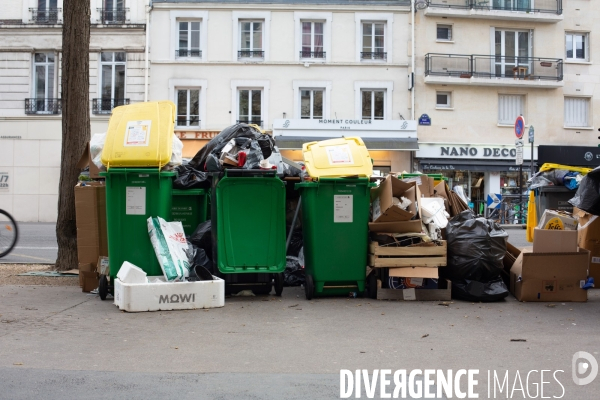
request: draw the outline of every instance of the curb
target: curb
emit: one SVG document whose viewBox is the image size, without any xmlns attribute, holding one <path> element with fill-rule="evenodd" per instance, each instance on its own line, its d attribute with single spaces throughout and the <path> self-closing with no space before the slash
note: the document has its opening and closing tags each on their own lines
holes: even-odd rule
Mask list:
<svg viewBox="0 0 600 400">
<path fill-rule="evenodd" d="M 526 229 L 526 225 L 524 224 L 501 224 L 500 227 L 505 230 L 524 229 L 522 230 Z"/>
</svg>

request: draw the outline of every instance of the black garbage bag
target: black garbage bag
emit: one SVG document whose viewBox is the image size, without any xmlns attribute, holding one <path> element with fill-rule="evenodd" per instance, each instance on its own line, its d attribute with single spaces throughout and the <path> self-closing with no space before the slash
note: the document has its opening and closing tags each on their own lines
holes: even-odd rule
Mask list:
<svg viewBox="0 0 600 400">
<path fill-rule="evenodd" d="M 209 155 L 211 154 L 220 153 L 223 148 L 231 139 L 238 138 L 247 138 L 257 140 L 262 134 L 253 127 L 246 124 L 236 124 L 226 128 L 206 144 L 194 157 L 189 163 L 189 165 L 199 170 L 204 171 L 208 171 L 208 166 L 205 167 Z"/>
<path fill-rule="evenodd" d="M 192 167 L 188 165 L 181 165 L 176 168 L 178 176 L 173 182 L 173 188 L 178 189 L 201 189 L 210 188 L 211 184 L 210 179 L 210 175 L 205 172 L 199 171 Z"/>
<path fill-rule="evenodd" d="M 287 250 L 287 255 L 297 257 L 299 253 L 303 246 L 303 237 L 302 230 L 298 229 L 296 229 L 292 234 Z"/>
<path fill-rule="evenodd" d="M 286 261 L 286 267 L 284 271 L 284 286 L 299 286 L 305 284 L 305 273 L 303 265 L 301 265 L 300 258 L 292 256 L 287 256 Z"/>
<path fill-rule="evenodd" d="M 188 243 L 189 242 L 196 247 L 205 251 L 205 255 L 209 258 L 211 258 L 212 252 L 211 219 L 199 224 L 199 225 L 188 239 Z"/>
<path fill-rule="evenodd" d="M 273 138 L 269 135 L 265 134 L 261 134 L 257 139 L 258 144 L 261 149 L 264 159 L 268 159 L 271 155 L 273 153 L 274 147 L 274 143 Z"/>
<path fill-rule="evenodd" d="M 482 217 L 476 218 L 474 213 L 470 210 L 465 210 L 451 219 L 446 227 L 448 252 L 447 267 L 442 269 L 448 278 L 452 281 L 465 279 L 483 282 L 489 282 L 499 277 L 503 268 L 503 260 L 506 250 L 506 245 L 508 234 L 495 222 Z"/>
<path fill-rule="evenodd" d="M 262 151 L 257 141 L 253 140 L 248 147 L 248 148 L 243 150 L 247 155 L 245 164 L 241 167 L 244 169 L 260 169 L 260 162 L 264 159 Z"/>
<path fill-rule="evenodd" d="M 452 297 L 458 299 L 475 302 L 493 302 L 502 300 L 508 296 L 509 292 L 506 286 L 500 277 L 499 278 L 486 282 L 481 282 L 467 279 L 452 281 Z"/>
<path fill-rule="evenodd" d="M 213 154 L 209 154 L 207 157 L 205 165 L 206 171 L 211 172 L 218 172 L 222 171 L 222 166 L 220 162 L 219 161 L 218 157 Z"/>
<path fill-rule="evenodd" d="M 585 176 L 582 179 L 575 195 L 569 202 L 572 205 L 593 215 L 600 215 L 600 167 L 598 167 Z"/>
</svg>

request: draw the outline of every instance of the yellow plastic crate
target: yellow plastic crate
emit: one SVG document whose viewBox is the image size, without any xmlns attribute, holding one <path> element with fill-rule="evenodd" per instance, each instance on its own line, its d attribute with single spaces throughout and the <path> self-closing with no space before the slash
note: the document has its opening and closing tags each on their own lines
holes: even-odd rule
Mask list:
<svg viewBox="0 0 600 400">
<path fill-rule="evenodd" d="M 346 138 L 339 138 L 316 142 L 312 142 L 303 144 L 303 155 L 306 168 L 308 175 L 313 178 L 317 178 L 326 177 L 330 178 L 354 176 L 363 177 L 370 177 L 373 173 L 373 166 L 371 158 L 365 145 L 360 137 L 350 137 Z"/>
<path fill-rule="evenodd" d="M 100 160 L 108 169 L 112 167 L 162 167 L 168 163 L 172 155 L 172 143 L 174 132 L 174 124 L 176 113 L 176 108 L 174 103 L 170 101 L 157 101 L 122 106 L 114 108 L 110 119 L 105 143 Z"/>
</svg>

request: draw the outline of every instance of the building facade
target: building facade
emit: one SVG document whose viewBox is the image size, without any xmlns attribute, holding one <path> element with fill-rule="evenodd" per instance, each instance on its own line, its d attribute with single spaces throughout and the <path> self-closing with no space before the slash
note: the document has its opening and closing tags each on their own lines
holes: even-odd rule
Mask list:
<svg viewBox="0 0 600 400">
<path fill-rule="evenodd" d="M 5 185 L 0 186 L 0 208 L 7 210 L 19 221 L 48 222 L 56 221 L 61 147 L 61 86 L 62 0 L 0 0 L 0 139 L 0 179 Z M 90 112 L 92 133 L 105 132 L 112 108 L 117 105 L 144 100 L 146 68 L 145 58 L 146 42 L 146 6 L 149 0 L 91 0 L 90 85 Z"/>
<path fill-rule="evenodd" d="M 528 137 L 529 126 L 534 126 L 534 161 L 537 156 L 537 145 L 596 146 L 600 121 L 600 83 L 598 79 L 598 54 L 600 46 L 594 38 L 593 28 L 600 26 L 600 10 L 595 3 L 587 0 L 417 0 L 416 27 L 417 80 L 416 107 L 418 116 L 427 113 L 431 125 L 419 126 L 419 149 L 416 153 L 414 168 L 426 172 L 443 172 L 453 184 L 462 185 L 473 199 L 484 199 L 489 192 L 517 196 L 519 179 L 515 159 L 516 154 L 514 124 L 519 114 L 525 118 L 524 179 L 528 176 L 531 153 Z"/>
</svg>

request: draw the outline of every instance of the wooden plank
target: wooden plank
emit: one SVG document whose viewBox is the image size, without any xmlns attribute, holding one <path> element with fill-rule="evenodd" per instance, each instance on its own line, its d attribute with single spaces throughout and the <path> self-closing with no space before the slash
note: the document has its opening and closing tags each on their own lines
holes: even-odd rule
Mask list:
<svg viewBox="0 0 600 400">
<path fill-rule="evenodd" d="M 370 254 L 381 256 L 400 256 L 398 257 L 407 256 L 407 257 L 414 256 L 446 256 L 447 250 L 446 241 L 442 241 L 444 245 L 440 246 L 405 247 L 396 247 L 380 246 L 376 243 L 372 242 L 369 246 L 369 250 Z"/>
<path fill-rule="evenodd" d="M 442 267 L 447 265 L 446 257 L 431 257 L 409 258 L 380 258 L 373 255 L 369 255 L 369 266 L 378 268 L 381 267 Z"/>
</svg>

